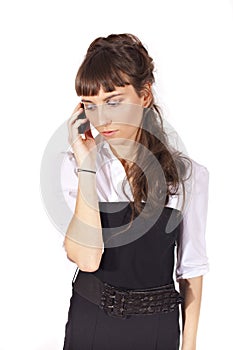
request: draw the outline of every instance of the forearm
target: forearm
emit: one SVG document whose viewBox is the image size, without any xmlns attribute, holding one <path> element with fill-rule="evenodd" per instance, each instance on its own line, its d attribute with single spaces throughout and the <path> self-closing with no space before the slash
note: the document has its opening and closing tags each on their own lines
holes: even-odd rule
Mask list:
<svg viewBox="0 0 233 350">
<path fill-rule="evenodd" d="M 184 299 L 184 303 L 182 306 L 182 350 L 196 350 L 196 339 L 200 312 L 202 291 L 202 284 L 203 280 L 202 276 L 194 278 L 179 280 L 180 292 Z"/>
<path fill-rule="evenodd" d="M 75 211 L 67 230 L 64 245 L 68 258 L 77 264 L 81 270 L 89 271 L 93 271 L 97 269 L 102 255 L 102 249 L 103 245 L 101 224 L 96 186 L 96 175 L 89 172 L 79 172 L 79 181 Z"/>
</svg>

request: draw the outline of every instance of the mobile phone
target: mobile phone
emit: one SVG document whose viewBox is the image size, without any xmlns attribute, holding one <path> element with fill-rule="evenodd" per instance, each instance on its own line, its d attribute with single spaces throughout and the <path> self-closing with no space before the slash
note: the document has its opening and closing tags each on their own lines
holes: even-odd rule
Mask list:
<svg viewBox="0 0 233 350">
<path fill-rule="evenodd" d="M 90 123 L 88 119 L 87 122 L 83 124 L 78 127 L 78 131 L 80 134 L 84 134 L 86 131 L 90 130 Z M 78 117 L 78 119 L 85 119 L 86 117 L 85 111 L 83 111 Z M 82 108 L 84 108 L 84 106 L 82 103 Z"/>
</svg>

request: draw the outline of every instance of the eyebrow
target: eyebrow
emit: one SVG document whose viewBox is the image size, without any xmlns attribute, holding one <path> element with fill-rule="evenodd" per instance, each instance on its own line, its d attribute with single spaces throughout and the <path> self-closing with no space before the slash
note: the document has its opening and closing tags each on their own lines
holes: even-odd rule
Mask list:
<svg viewBox="0 0 233 350">
<path fill-rule="evenodd" d="M 110 95 L 103 100 L 104 102 L 109 99 L 113 97 L 124 95 L 123 93 L 117 93 L 119 94 L 114 94 Z M 93 101 L 89 100 L 88 100 L 82 99 L 81 102 L 85 102 L 88 103 L 86 102 L 93 103 Z"/>
</svg>

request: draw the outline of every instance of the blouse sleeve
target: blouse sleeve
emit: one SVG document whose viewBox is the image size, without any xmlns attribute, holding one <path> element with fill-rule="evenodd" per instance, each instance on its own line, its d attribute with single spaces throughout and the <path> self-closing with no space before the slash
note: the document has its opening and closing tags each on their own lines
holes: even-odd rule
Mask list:
<svg viewBox="0 0 233 350">
<path fill-rule="evenodd" d="M 67 151 L 69 152 L 65 152 L 65 155 L 62 163 L 61 168 L 60 178 L 62 191 L 65 201 L 72 213 L 73 214 L 75 210 L 77 193 L 78 189 L 78 178 L 76 174 L 75 175 L 75 170 L 77 166 L 77 163 L 73 154 L 71 151 Z"/>
<path fill-rule="evenodd" d="M 190 278 L 203 275 L 209 271 L 209 265 L 207 256 L 205 235 L 207 218 L 208 200 L 209 174 L 207 168 L 193 161 L 192 190 L 186 209 L 183 216 L 183 227 L 177 243 L 177 255 L 176 276 L 176 280 Z"/>
</svg>

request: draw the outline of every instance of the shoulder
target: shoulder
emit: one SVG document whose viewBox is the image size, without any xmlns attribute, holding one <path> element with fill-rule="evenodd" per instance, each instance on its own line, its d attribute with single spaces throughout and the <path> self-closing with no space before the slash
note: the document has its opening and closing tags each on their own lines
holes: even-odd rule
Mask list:
<svg viewBox="0 0 233 350">
<path fill-rule="evenodd" d="M 182 210 L 183 200 L 185 200 L 185 208 L 187 208 L 190 202 L 196 200 L 194 199 L 201 195 L 205 195 L 208 191 L 209 176 L 209 172 L 206 166 L 198 162 L 189 156 L 184 156 L 188 158 L 186 170 L 186 174 L 184 180 L 183 187 L 180 182 L 178 190 L 174 195 L 169 195 L 169 201 L 167 205 L 168 206 L 175 208 L 182 211 L 185 209 L 183 208 Z"/>
<path fill-rule="evenodd" d="M 201 164 L 193 159 L 191 159 L 192 167 L 192 172 L 190 178 L 186 181 L 184 185 L 185 189 L 185 203 L 183 211 L 184 217 L 185 222 L 188 222 L 190 226 L 197 228 L 199 222 L 199 229 L 205 223 L 206 219 L 208 203 L 209 187 L 209 171 L 205 165 Z"/>
<path fill-rule="evenodd" d="M 204 165 L 191 158 L 190 157 L 191 165 L 191 175 L 189 180 L 187 181 L 191 183 L 192 188 L 195 192 L 196 193 L 202 192 L 208 185 L 209 181 L 209 172 L 208 168 Z"/>
<path fill-rule="evenodd" d="M 195 160 L 191 158 L 190 158 L 192 165 L 192 166 L 194 170 L 196 175 L 202 174 L 203 175 L 209 175 L 209 171 L 207 167 L 205 165 L 201 164 Z"/>
</svg>

